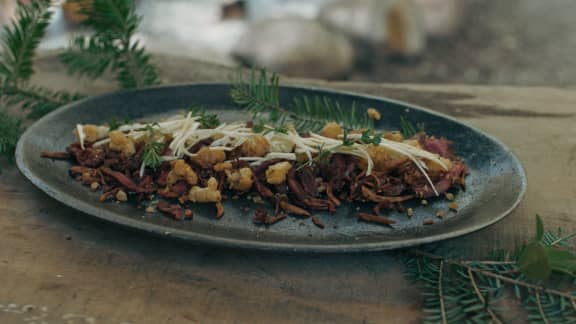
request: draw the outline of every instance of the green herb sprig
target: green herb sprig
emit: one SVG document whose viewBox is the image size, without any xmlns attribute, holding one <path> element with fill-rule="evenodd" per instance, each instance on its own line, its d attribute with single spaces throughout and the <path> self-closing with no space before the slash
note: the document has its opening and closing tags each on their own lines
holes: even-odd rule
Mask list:
<svg viewBox="0 0 576 324">
<path fill-rule="evenodd" d="M 400 129 L 401 133 L 404 138 L 410 138 L 412 137 L 419 132 L 424 132 L 425 128 L 424 123 L 420 123 L 416 124 L 416 126 L 409 120 L 403 116 L 400 116 Z"/>
<path fill-rule="evenodd" d="M 370 129 L 366 129 L 368 130 L 363 131 L 361 139 L 360 139 L 362 143 L 367 144 L 379 145 L 381 143 L 383 134 L 381 133 L 374 133 L 374 131 Z"/>
<path fill-rule="evenodd" d="M 197 106 L 190 108 L 190 110 L 189 110 L 192 114 L 194 116 L 200 117 L 198 121 L 200 122 L 202 128 L 208 129 L 212 129 L 218 127 L 221 123 L 218 114 L 214 113 L 208 113 L 205 108 L 201 107 L 195 107 Z"/>
<path fill-rule="evenodd" d="M 25 4 L 19 3 L 16 18 L 0 32 L 0 109 L 5 109 L 9 106 L 19 106 L 26 111 L 18 117 L 11 116 L 5 111 L 0 111 L 0 158 L 11 161 L 14 153 L 15 146 L 22 130 L 22 121 L 20 117 L 32 119 L 40 117 L 58 107 L 71 101 L 78 99 L 81 96 L 61 91 L 54 91 L 28 84 L 34 71 L 33 66 L 36 50 L 49 24 L 52 14 L 50 10 L 50 0 L 38 0 Z"/>
<path fill-rule="evenodd" d="M 164 144 L 163 143 L 151 141 L 151 142 L 146 143 L 143 154 L 142 158 L 143 164 L 147 167 L 154 169 L 158 168 L 162 164 L 161 153 L 164 148 Z"/>
<path fill-rule="evenodd" d="M 349 138 L 349 134 L 350 130 L 347 128 L 343 128 L 342 145 L 343 146 L 350 146 L 354 145 L 355 141 L 350 139 Z"/>
<path fill-rule="evenodd" d="M 164 143 L 156 141 L 157 132 L 155 128 L 154 129 L 155 124 L 150 124 L 145 126 L 148 133 L 148 138 L 143 151 L 142 158 L 142 162 L 146 168 L 147 167 L 154 169 L 158 168 L 162 164 L 162 160 L 161 155 L 165 147 Z"/>
<path fill-rule="evenodd" d="M 128 124 L 130 124 L 131 120 L 127 117 L 126 117 L 122 119 L 118 118 L 120 117 L 114 116 L 109 120 L 108 125 L 110 131 L 115 130 L 116 130 L 121 126 Z"/>
</svg>

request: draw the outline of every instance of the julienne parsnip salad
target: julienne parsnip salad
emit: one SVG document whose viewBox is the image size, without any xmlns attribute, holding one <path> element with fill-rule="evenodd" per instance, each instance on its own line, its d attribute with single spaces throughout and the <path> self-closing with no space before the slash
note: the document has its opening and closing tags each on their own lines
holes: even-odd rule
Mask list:
<svg viewBox="0 0 576 324">
<path fill-rule="evenodd" d="M 132 123 L 121 125 L 100 125 L 78 124 L 74 130 L 76 140 L 67 147 L 66 152 L 42 153 L 45 158 L 69 159 L 72 163 L 69 172 L 74 179 L 96 191 L 101 191 L 100 201 L 135 201 L 149 213 L 162 212 L 177 220 L 192 219 L 196 204 L 212 204 L 216 219 L 226 214 L 222 202 L 228 199 L 252 199 L 257 207 L 252 219 L 255 224 L 274 224 L 290 215 L 310 218 L 317 227 L 324 227 L 321 219 L 313 215 L 318 211 L 334 212 L 345 202 L 371 203 L 372 212 L 357 212 L 358 220 L 389 226 L 395 221 L 380 214 L 396 209 L 412 216 L 414 211 L 402 204 L 413 199 L 425 205 L 428 198 L 439 197 L 453 201 L 455 192 L 464 188 L 467 170 L 464 162 L 454 154 L 450 141 L 419 132 L 406 139 L 399 131 L 376 133 L 366 129 L 343 129 L 337 122 L 327 122 L 320 132 L 297 132 L 293 126 L 273 127 L 261 122 L 244 121 L 221 124 L 216 116 L 189 112 L 166 119 L 148 123 Z M 381 118 L 376 110 L 370 108 L 367 113 L 373 118 Z M 454 212 L 459 207 L 452 201 L 449 208 Z M 439 211 L 436 216 L 441 217 L 445 211 Z"/>
</svg>

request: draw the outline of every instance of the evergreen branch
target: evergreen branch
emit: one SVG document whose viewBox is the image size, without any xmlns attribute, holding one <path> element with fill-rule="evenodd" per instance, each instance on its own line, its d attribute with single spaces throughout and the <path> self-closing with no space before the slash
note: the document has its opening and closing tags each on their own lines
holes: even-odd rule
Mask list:
<svg viewBox="0 0 576 324">
<path fill-rule="evenodd" d="M 470 278 L 470 282 L 477 296 L 480 301 L 486 308 L 486 310 L 490 316 L 494 324 L 495 323 L 502 323 L 502 322 L 499 318 L 489 306 L 486 302 L 486 300 L 480 291 L 480 290 L 476 281 L 474 272 L 469 268 L 467 269 L 468 277 Z"/>
<path fill-rule="evenodd" d="M 4 85 L 17 86 L 22 82 L 28 80 L 33 73 L 33 62 L 36 49 L 45 33 L 47 27 L 48 27 L 52 13 L 49 9 L 50 1 L 46 0 L 32 1 L 27 5 L 19 4 L 18 8 L 17 19 L 7 26 L 3 28 L 0 39 L 0 75 L 2 75 Z"/>
<path fill-rule="evenodd" d="M 115 66 L 118 70 L 116 78 L 122 88 L 136 88 L 144 86 L 158 84 L 158 75 L 155 67 L 150 63 L 151 59 L 149 55 L 145 53 L 144 49 L 136 40 L 128 49 L 123 51 L 117 56 Z"/>
<path fill-rule="evenodd" d="M 442 322 L 443 324 L 447 324 L 447 320 L 445 304 L 444 297 L 443 288 L 443 269 L 444 263 L 441 259 L 438 274 L 438 296 L 440 304 L 440 309 L 442 318 Z"/>
<path fill-rule="evenodd" d="M 14 156 L 14 151 L 16 147 L 17 143 L 19 137 L 22 132 L 21 120 L 20 119 L 10 115 L 7 112 L 0 110 L 0 129 L 2 130 L 0 133 L 0 158 L 4 159 L 12 163 Z"/>
<path fill-rule="evenodd" d="M 24 109 L 29 110 L 27 118 L 37 118 L 67 102 L 77 99 L 78 95 L 73 95 L 63 92 L 54 92 L 38 87 L 28 85 L 28 81 L 34 72 L 33 65 L 36 50 L 49 24 L 52 13 L 49 0 L 32 1 L 28 4 L 19 3 L 16 19 L 9 25 L 3 28 L 0 38 L 0 100 L 3 105 L 19 105 Z M 15 147 L 22 130 L 22 122 L 19 118 L 10 116 L 7 112 L 0 110 L 0 157 L 12 161 Z"/>
<path fill-rule="evenodd" d="M 488 261 L 465 261 L 416 249 L 407 250 L 412 257 L 404 258 L 409 278 L 424 284 L 425 308 L 425 322 L 431 321 L 440 322 L 444 313 L 448 323 L 455 323 L 467 320 L 501 322 L 498 314 L 492 306 L 501 299 L 505 298 L 504 291 L 509 288 L 513 290 L 515 298 L 521 301 L 530 321 L 549 322 L 549 323 L 576 320 L 576 292 L 563 291 L 552 287 L 546 287 L 540 282 L 530 281 L 521 271 L 522 269 L 517 266 L 519 257 L 526 253 L 528 246 L 524 246 L 519 252 L 512 253 L 512 257 L 517 261 L 500 260 Z M 558 240 L 558 236 L 548 231 L 541 230 L 541 234 L 537 235 L 548 248 L 564 252 L 567 247 L 555 248 L 549 244 Z M 560 265 L 564 262 L 570 263 L 572 259 L 563 253 L 559 254 L 567 259 L 559 259 L 555 252 L 549 252 L 551 260 Z M 442 283 L 442 293 L 441 300 L 437 289 Z M 500 258 L 507 257 L 505 253 L 498 253 L 495 257 Z M 449 286 L 444 287 L 442 282 L 450 282 Z M 438 275 L 442 267 L 442 276 Z M 452 268 L 452 272 L 445 270 Z M 443 307 L 440 301 L 444 301 Z"/>
<path fill-rule="evenodd" d="M 109 35 L 113 38 L 120 39 L 127 43 L 137 29 L 142 18 L 135 14 L 135 6 L 133 0 L 94 0 L 89 2 L 80 0 L 82 1 L 77 1 L 81 7 L 80 12 L 88 17 L 84 22 L 84 24 L 94 29 L 97 34 L 105 35 Z"/>
<path fill-rule="evenodd" d="M 34 119 L 41 117 L 47 113 L 61 106 L 81 98 L 81 95 L 68 93 L 63 91 L 53 91 L 41 87 L 35 86 L 23 85 L 19 87 L 13 87 L 1 88 L 3 97 L 8 105 L 19 105 L 24 109 L 29 111 L 27 118 Z"/>
<path fill-rule="evenodd" d="M 535 293 L 537 305 L 538 305 L 538 310 L 541 317 L 541 318 L 545 324 L 549 324 L 549 320 L 547 318 L 542 306 L 542 304 L 540 300 L 540 294 L 537 290 Z"/>
<path fill-rule="evenodd" d="M 575 232 L 559 238 L 555 240 L 548 245 L 553 246 L 554 246 L 566 241 L 575 237 L 576 237 L 576 232 Z"/>
<path fill-rule="evenodd" d="M 116 55 L 114 46 L 108 40 L 98 37 L 87 38 L 87 37 L 80 36 L 75 38 L 65 52 L 59 55 L 60 60 L 65 64 L 69 73 L 87 77 L 93 79 L 101 77 L 114 60 Z"/>
<path fill-rule="evenodd" d="M 273 126 L 280 126 L 288 122 L 293 124 L 298 131 L 306 131 L 319 132 L 327 122 L 337 121 L 346 129 L 373 128 L 373 122 L 368 115 L 359 111 L 354 103 L 350 109 L 343 108 L 338 102 L 326 97 L 316 96 L 312 98 L 303 95 L 294 97 L 291 103 L 286 108 L 280 104 L 279 91 L 279 77 L 274 73 L 268 78 L 265 71 L 261 70 L 257 78 L 253 69 L 248 81 L 244 80 L 240 70 L 231 90 L 231 97 L 236 104 L 250 112 L 254 119 L 264 119 Z"/>
<path fill-rule="evenodd" d="M 92 78 L 101 77 L 109 67 L 115 75 L 120 88 L 135 88 L 159 83 L 157 70 L 151 62 L 151 57 L 146 53 L 143 44 L 133 39 L 142 18 L 136 14 L 134 0 L 95 0 L 88 3 L 81 1 L 81 12 L 88 17 L 84 24 L 94 29 L 95 33 L 91 38 L 79 37 L 73 41 L 70 48 L 60 56 L 61 61 L 67 66 L 69 72 Z"/>
<path fill-rule="evenodd" d="M 49 9 L 50 1 L 46 0 L 38 0 L 26 5 L 19 3 L 17 19 L 8 26 L 3 28 L 3 34 L 0 38 L 1 49 L 0 54 L 0 76 L 2 80 L 0 87 L 0 98 L 8 105 L 21 105 L 21 107 L 30 111 L 28 115 L 29 118 L 37 118 L 59 106 L 78 98 L 78 96 L 60 92 L 53 92 L 39 87 L 29 86 L 27 82 L 33 73 L 33 63 L 36 49 L 44 35 L 52 14 Z"/>
<path fill-rule="evenodd" d="M 497 273 L 477 268 L 476 268 L 469 263 L 447 258 L 446 257 L 415 249 L 410 249 L 409 253 L 425 257 L 434 260 L 442 261 L 451 265 L 459 266 L 476 273 L 512 284 L 516 286 L 520 286 L 527 289 L 531 289 L 560 297 L 563 297 L 576 302 L 576 296 L 569 293 L 544 287 L 540 285 L 534 284 L 504 276 Z"/>
</svg>

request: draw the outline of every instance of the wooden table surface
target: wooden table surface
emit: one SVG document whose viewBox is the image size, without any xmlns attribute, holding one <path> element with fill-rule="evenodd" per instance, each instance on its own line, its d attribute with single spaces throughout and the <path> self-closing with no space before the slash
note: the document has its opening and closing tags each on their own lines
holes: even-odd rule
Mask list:
<svg viewBox="0 0 576 324">
<path fill-rule="evenodd" d="M 402 269 L 393 252 L 356 254 L 318 255 L 274 254 L 191 245 L 132 232 L 97 220 L 58 203 L 33 186 L 13 167 L 6 167 L 0 178 L 0 323 L 292 323 L 386 323 L 417 322 L 421 316 L 419 292 L 403 278 Z M 393 98 L 428 107 L 455 117 L 495 136 L 513 149 L 525 166 L 528 176 L 528 190 L 522 203 L 511 215 L 487 229 L 442 243 L 441 247 L 469 257 L 479 256 L 493 248 L 509 247 L 533 234 L 535 213 L 541 215 L 549 228 L 563 227 L 567 231 L 575 231 L 576 189 L 576 89 L 471 86 L 401 85 L 292 80 L 300 84 L 311 84 Z M 227 81 L 231 73 L 227 68 L 171 57 L 157 57 L 165 83 L 200 81 Z M 85 93 L 97 93 L 111 90 L 111 81 L 76 81 L 64 75 L 51 54 L 39 59 L 36 82 L 53 87 L 81 90 Z"/>
</svg>

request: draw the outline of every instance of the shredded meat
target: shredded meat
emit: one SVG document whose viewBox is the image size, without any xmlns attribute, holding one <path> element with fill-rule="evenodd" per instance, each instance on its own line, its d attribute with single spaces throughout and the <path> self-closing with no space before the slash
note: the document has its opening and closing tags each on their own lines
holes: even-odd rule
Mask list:
<svg viewBox="0 0 576 324">
<path fill-rule="evenodd" d="M 384 225 L 390 225 L 395 224 L 395 221 L 383 216 L 378 216 L 365 213 L 358 213 L 357 216 L 358 220 L 361 221 L 379 224 Z"/>
<path fill-rule="evenodd" d="M 281 208 L 288 213 L 295 214 L 293 215 L 298 215 L 308 217 L 310 216 L 310 213 L 304 209 L 297 206 L 291 204 L 285 201 L 280 201 L 279 204 L 280 208 Z"/>
<path fill-rule="evenodd" d="M 314 216 L 312 217 L 311 218 L 311 219 L 313 223 L 313 224 L 322 229 L 326 228 L 325 227 L 325 226 L 318 217 Z"/>
<path fill-rule="evenodd" d="M 257 208 L 256 208 L 254 216 L 252 219 L 253 223 L 259 225 L 266 223 L 268 216 L 267 210 L 265 208 L 259 207 Z"/>
<path fill-rule="evenodd" d="M 72 156 L 70 153 L 66 152 L 41 152 L 41 157 L 46 158 L 54 159 L 58 159 L 67 160 L 72 158 Z"/>
<path fill-rule="evenodd" d="M 112 177 L 128 190 L 132 192 L 148 192 L 151 190 L 144 188 L 143 188 L 135 184 L 132 180 L 122 173 L 115 171 L 112 170 L 108 168 L 101 168 L 102 172 Z"/>
<path fill-rule="evenodd" d="M 276 223 L 288 217 L 287 216 L 285 213 L 281 213 L 278 215 L 273 217 L 269 217 L 266 221 L 267 226 L 268 225 L 271 225 Z"/>
<path fill-rule="evenodd" d="M 430 152 L 435 153 L 445 158 L 454 158 L 454 154 L 452 148 L 452 142 L 446 139 L 442 138 L 438 138 L 427 136 L 423 133 L 418 133 L 417 138 L 421 146 L 426 150 Z"/>
<path fill-rule="evenodd" d="M 157 206 L 158 210 L 164 213 L 169 215 L 175 219 L 178 220 L 182 219 L 183 215 L 184 215 L 184 211 L 182 208 L 179 204 L 171 204 L 166 201 L 159 201 Z"/>
</svg>

